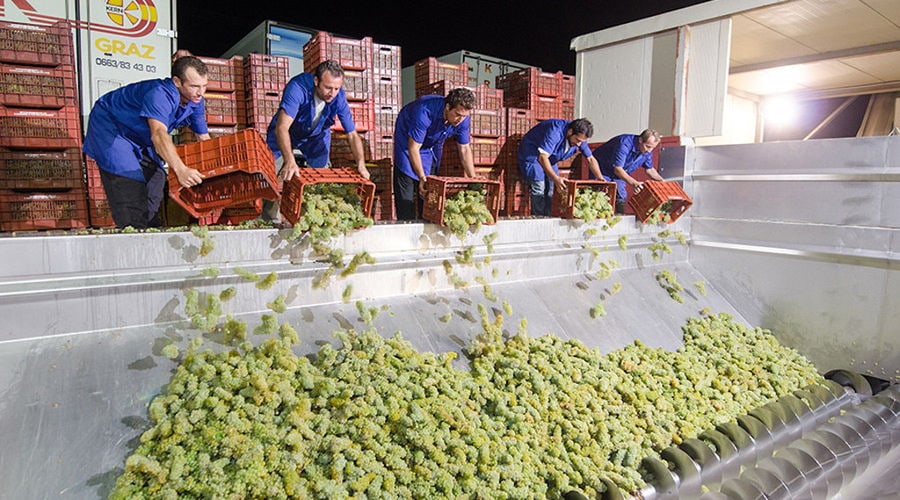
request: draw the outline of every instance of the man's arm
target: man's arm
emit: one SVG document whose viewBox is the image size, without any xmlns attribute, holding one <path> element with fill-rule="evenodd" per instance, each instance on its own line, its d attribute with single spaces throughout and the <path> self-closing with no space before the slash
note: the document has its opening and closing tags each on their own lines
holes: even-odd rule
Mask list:
<svg viewBox="0 0 900 500">
<path fill-rule="evenodd" d="M 549 160 L 549 155 L 540 152 L 538 156 L 538 161 L 545 173 L 545 177 L 551 179 L 554 183 L 558 192 L 562 192 L 566 191 L 565 183 L 561 177 L 555 173 Z"/>
<path fill-rule="evenodd" d="M 425 196 L 426 192 L 425 187 L 425 175 L 420 152 L 422 144 L 417 142 L 412 138 L 408 138 L 408 142 L 407 147 L 411 166 L 414 172 L 419 179 L 419 191 L 420 195 Z"/>
<path fill-rule="evenodd" d="M 366 180 L 370 179 L 370 175 L 365 163 L 365 157 L 363 149 L 362 139 L 356 130 L 348 133 L 348 137 L 352 154 L 357 164 L 357 170 Z"/>
<path fill-rule="evenodd" d="M 457 144 L 459 155 L 465 172 L 465 176 L 473 178 L 477 177 L 474 166 L 472 149 L 470 144 Z"/>
<path fill-rule="evenodd" d="M 645 170 L 646 174 L 652 179 L 656 181 L 664 182 L 666 180 L 661 176 L 660 176 L 656 169 L 652 167 Z"/>
<path fill-rule="evenodd" d="M 293 117 L 287 114 L 283 109 L 279 109 L 276 121 L 275 130 L 276 142 L 283 158 L 283 165 L 279 175 L 285 181 L 289 180 L 299 172 L 299 168 L 294 157 L 292 144 L 290 138 L 289 130 L 294 121 Z"/>
<path fill-rule="evenodd" d="M 641 182 L 629 175 L 622 166 L 614 166 L 613 169 L 615 174 L 618 178 L 623 180 L 629 185 L 633 187 L 637 187 L 641 185 Z"/>
<path fill-rule="evenodd" d="M 165 124 L 153 118 L 147 118 L 151 134 L 151 140 L 158 155 L 174 170 L 179 183 L 183 187 L 188 188 L 201 183 L 203 179 L 203 175 L 198 170 L 188 167 L 178 155 L 170 134 Z"/>
</svg>

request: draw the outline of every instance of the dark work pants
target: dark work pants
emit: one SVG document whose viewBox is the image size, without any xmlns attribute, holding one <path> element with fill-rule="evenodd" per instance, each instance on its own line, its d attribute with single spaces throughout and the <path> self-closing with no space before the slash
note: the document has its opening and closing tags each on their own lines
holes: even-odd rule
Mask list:
<svg viewBox="0 0 900 500">
<path fill-rule="evenodd" d="M 99 169 L 100 175 L 108 201 L 112 217 L 117 227 L 122 228 L 130 226 L 136 229 L 141 229 L 160 226 L 159 209 L 163 197 L 166 178 L 166 171 L 156 163 L 145 156 L 140 162 L 146 182 L 142 182 L 131 178 L 121 176 Z"/>
<path fill-rule="evenodd" d="M 399 170 L 400 169 L 394 169 L 394 193 L 397 216 L 398 220 L 415 220 L 417 217 L 417 213 L 421 213 L 423 200 L 418 195 L 419 181 L 415 180 Z"/>
</svg>

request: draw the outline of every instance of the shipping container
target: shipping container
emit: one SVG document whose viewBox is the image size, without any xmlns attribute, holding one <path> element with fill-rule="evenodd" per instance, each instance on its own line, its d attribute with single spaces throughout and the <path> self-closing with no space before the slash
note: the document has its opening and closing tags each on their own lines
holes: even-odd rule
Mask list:
<svg viewBox="0 0 900 500">
<path fill-rule="evenodd" d="M 110 91 L 133 82 L 170 76 L 171 56 L 175 48 L 176 24 L 176 2 L 172 0 L 132 0 L 126 3 L 104 0 L 16 0 L 9 2 L 0 2 L 0 20 L 15 29 L 28 30 L 31 25 L 50 26 L 60 21 L 69 21 L 72 26 L 75 51 L 74 60 L 78 77 L 81 114 L 86 117 L 97 98 Z"/>
<path fill-rule="evenodd" d="M 289 62 L 289 75 L 294 76 L 304 71 L 303 60 L 303 46 L 320 30 L 269 20 L 264 20 L 224 53 L 221 57 L 243 56 L 254 53 L 287 57 Z"/>
</svg>

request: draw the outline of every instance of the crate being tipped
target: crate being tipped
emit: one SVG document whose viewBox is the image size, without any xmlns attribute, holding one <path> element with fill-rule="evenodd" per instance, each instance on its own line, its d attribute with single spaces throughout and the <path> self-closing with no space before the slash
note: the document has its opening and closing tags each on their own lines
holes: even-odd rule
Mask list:
<svg viewBox="0 0 900 500">
<path fill-rule="evenodd" d="M 673 223 L 692 205 L 692 201 L 677 182 L 644 181 L 640 188 L 636 189 L 626 201 L 641 222 L 645 222 L 658 212 L 662 213 L 659 219 L 660 222 Z"/>
<path fill-rule="evenodd" d="M 355 185 L 356 194 L 359 198 L 361 211 L 367 217 L 371 217 L 376 185 L 372 182 L 367 180 L 354 169 L 350 168 L 301 168 L 296 176 L 285 182 L 280 205 L 280 211 L 283 217 L 292 224 L 296 225 L 303 215 L 303 202 L 304 192 L 310 190 L 311 186 L 318 184 L 348 184 Z"/>
<path fill-rule="evenodd" d="M 184 189 L 179 183 L 173 168 L 168 168 L 169 196 L 194 217 L 201 218 L 226 207 L 261 199 L 278 200 L 279 191 L 273 156 L 257 130 L 247 129 L 234 134 L 176 147 L 178 154 L 188 167 L 196 169 L 205 176 L 201 185 Z"/>
<path fill-rule="evenodd" d="M 609 216 L 614 216 L 617 183 L 597 180 L 583 180 L 563 179 L 566 187 L 566 192 L 555 192 L 551 204 L 551 216 L 566 219 L 581 219 L 589 222 L 596 218 L 603 218 L 604 207 L 599 205 L 606 203 L 608 207 Z M 584 191 L 594 191 L 599 193 L 586 193 L 586 195 L 591 196 L 590 200 L 594 200 L 590 207 L 578 207 L 578 194 L 579 190 Z M 593 197 L 600 196 L 599 192 L 606 198 L 605 202 Z M 584 214 L 594 214 L 598 214 L 593 217 Z"/>
<path fill-rule="evenodd" d="M 445 217 L 448 206 L 448 201 L 464 190 L 484 191 L 485 205 L 491 216 L 491 220 L 483 223 L 490 225 L 496 223 L 498 217 L 501 197 L 501 181 L 478 178 L 427 176 L 425 185 L 426 193 L 423 208 L 422 219 L 443 226 L 448 226 Z"/>
</svg>

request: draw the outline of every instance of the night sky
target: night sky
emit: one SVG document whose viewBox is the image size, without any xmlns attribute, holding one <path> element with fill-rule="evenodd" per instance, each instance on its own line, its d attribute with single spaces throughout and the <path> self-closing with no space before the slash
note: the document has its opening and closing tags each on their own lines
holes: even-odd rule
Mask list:
<svg viewBox="0 0 900 500">
<path fill-rule="evenodd" d="M 571 39 L 580 35 L 696 4 L 702 0 L 652 0 L 644 2 L 603 1 L 547 2 L 550 7 L 538 10 L 533 2 L 498 1 L 492 2 L 404 2 L 385 0 L 362 2 L 268 0 L 218 1 L 183 0 L 178 2 L 178 45 L 202 56 L 218 57 L 265 19 L 327 31 L 352 38 L 372 37 L 376 43 L 401 46 L 402 65 L 406 67 L 425 57 L 440 56 L 460 50 L 467 50 L 538 67 L 546 71 L 575 74 L 575 53 L 569 49 Z"/>
</svg>

